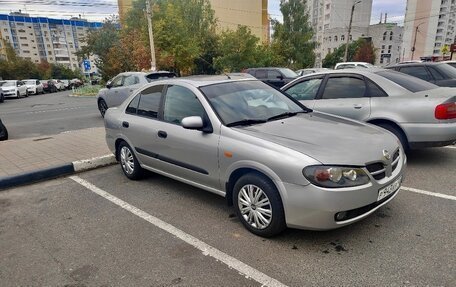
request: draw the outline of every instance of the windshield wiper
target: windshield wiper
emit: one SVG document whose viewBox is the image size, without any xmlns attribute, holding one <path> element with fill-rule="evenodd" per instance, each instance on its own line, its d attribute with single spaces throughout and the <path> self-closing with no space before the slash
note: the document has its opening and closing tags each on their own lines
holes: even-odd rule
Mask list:
<svg viewBox="0 0 456 287">
<path fill-rule="evenodd" d="M 302 110 L 304 111 L 294 112 L 285 112 L 271 117 L 266 120 L 269 121 L 285 118 L 291 117 L 297 115 L 299 113 L 307 113 L 310 111 L 306 110 Z"/>
<path fill-rule="evenodd" d="M 243 119 L 238 121 L 232 122 L 226 125 L 227 127 L 240 126 L 245 125 L 249 125 L 261 123 L 264 123 L 268 120 L 262 119 Z"/>
</svg>

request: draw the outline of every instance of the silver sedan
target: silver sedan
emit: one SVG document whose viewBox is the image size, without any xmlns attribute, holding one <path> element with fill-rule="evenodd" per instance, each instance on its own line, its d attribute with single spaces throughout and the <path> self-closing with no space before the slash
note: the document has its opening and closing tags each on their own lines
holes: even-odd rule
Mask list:
<svg viewBox="0 0 456 287">
<path fill-rule="evenodd" d="M 372 68 L 368 70 L 357 69 L 338 71 L 328 71 L 301 77 L 283 87 L 282 90 L 312 109 L 373 124 L 383 128 L 395 134 L 401 142 L 405 150 L 417 148 L 446 146 L 456 142 L 456 89 L 439 87 L 435 85 L 414 77 L 390 70 Z"/>
<path fill-rule="evenodd" d="M 250 231 L 261 236 L 273 236 L 288 227 L 321 230 L 337 228 L 361 220 L 394 198 L 397 194 L 402 181 L 406 162 L 406 158 L 397 139 L 389 133 L 377 127 L 335 116 L 314 112 L 281 92 L 255 79 L 237 79 L 233 76 L 216 76 L 163 80 L 148 84 L 134 93 L 120 107 L 108 109 L 105 115 L 106 140 L 109 147 L 120 162 L 123 173 L 130 179 L 139 179 L 143 174 L 144 169 L 163 175 L 226 197 L 228 204 L 233 205 L 241 222 Z"/>
</svg>

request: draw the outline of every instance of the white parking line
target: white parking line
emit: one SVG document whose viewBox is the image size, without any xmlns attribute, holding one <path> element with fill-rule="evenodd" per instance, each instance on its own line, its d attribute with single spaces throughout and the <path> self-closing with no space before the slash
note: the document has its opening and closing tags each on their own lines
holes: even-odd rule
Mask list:
<svg viewBox="0 0 456 287">
<path fill-rule="evenodd" d="M 406 187 L 402 186 L 401 189 L 407 191 L 423 194 L 431 196 L 443 198 L 445 199 L 456 200 L 456 196 L 453 196 L 440 193 L 431 192 L 414 188 Z"/>
<path fill-rule="evenodd" d="M 206 256 L 210 256 L 224 263 L 229 267 L 236 270 L 242 274 L 258 282 L 264 286 L 269 286 L 286 287 L 286 285 L 248 265 L 208 244 L 161 220 L 135 207 L 88 182 L 77 176 L 68 177 L 93 192 L 117 205 L 122 208 L 145 220 L 159 228 L 171 234 L 198 249 Z"/>
</svg>

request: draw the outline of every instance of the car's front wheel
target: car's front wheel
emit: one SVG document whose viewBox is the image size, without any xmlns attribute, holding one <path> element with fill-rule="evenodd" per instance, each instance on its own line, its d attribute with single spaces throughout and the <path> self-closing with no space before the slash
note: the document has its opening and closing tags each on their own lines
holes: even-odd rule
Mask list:
<svg viewBox="0 0 456 287">
<path fill-rule="evenodd" d="M 106 103 L 103 99 L 99 99 L 98 104 L 98 108 L 102 117 L 104 118 L 106 111 L 108 108 L 108 107 Z"/>
<path fill-rule="evenodd" d="M 283 204 L 279 193 L 273 182 L 264 176 L 254 173 L 250 173 L 241 177 L 236 183 L 234 187 L 233 200 L 233 204 L 238 217 L 246 228 L 254 234 L 264 237 L 270 237 L 281 233 L 286 227 Z"/>
<path fill-rule="evenodd" d="M 119 144 L 118 151 L 118 156 L 123 173 L 130 179 L 135 180 L 139 179 L 143 176 L 144 172 L 132 150 L 130 146 L 124 141 Z"/>
</svg>

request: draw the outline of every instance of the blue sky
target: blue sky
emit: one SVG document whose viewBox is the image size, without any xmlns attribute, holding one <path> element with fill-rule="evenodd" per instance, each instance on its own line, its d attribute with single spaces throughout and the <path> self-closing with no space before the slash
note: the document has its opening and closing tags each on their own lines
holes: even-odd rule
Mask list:
<svg viewBox="0 0 456 287">
<path fill-rule="evenodd" d="M 0 13 L 6 14 L 12 11 L 16 11 L 19 9 L 34 16 L 38 15 L 56 18 L 65 18 L 76 17 L 80 14 L 89 20 L 102 20 L 108 16 L 117 13 L 117 0 L 63 0 L 59 1 L 41 0 L 0 0 Z M 405 11 L 406 0 L 373 0 L 373 7 L 371 24 L 379 21 L 380 13 L 388 13 L 388 20 L 392 22 L 402 23 L 404 17 Z M 280 6 L 280 0 L 268 0 L 269 12 L 272 18 L 281 19 Z M 254 1 L 252 0 L 244 0 L 247 1 Z"/>
</svg>

